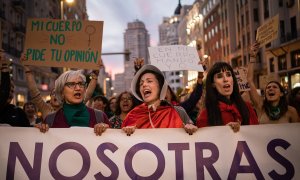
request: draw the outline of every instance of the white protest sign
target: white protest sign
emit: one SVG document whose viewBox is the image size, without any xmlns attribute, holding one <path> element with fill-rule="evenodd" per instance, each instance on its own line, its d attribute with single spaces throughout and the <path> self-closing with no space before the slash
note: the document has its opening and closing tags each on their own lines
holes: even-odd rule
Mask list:
<svg viewBox="0 0 300 180">
<path fill-rule="evenodd" d="M 257 33 L 256 40 L 260 43 L 260 47 L 261 47 L 266 44 L 278 38 L 279 22 L 279 15 L 276 15 L 267 21 L 257 29 Z"/>
<path fill-rule="evenodd" d="M 198 71 L 202 72 L 204 71 L 202 65 L 198 64 L 200 60 L 199 59 L 198 53 L 195 47 L 191 47 L 182 45 L 173 45 L 169 46 L 164 46 L 150 47 L 148 48 L 150 57 L 150 64 L 151 64 L 157 67 L 162 71 L 174 71 L 183 70 Z"/>
<path fill-rule="evenodd" d="M 241 126 L 240 131 L 235 134 L 229 126 L 221 126 L 202 128 L 192 135 L 188 135 L 183 128 L 175 129 L 138 129 L 129 137 L 119 129 L 108 129 L 100 136 L 95 135 L 92 128 L 53 128 L 44 134 L 33 128 L 0 127 L 0 179 L 120 179 L 124 180 L 135 179 L 300 179 L 300 145 L 299 141 L 300 133 L 300 122 L 291 124 L 282 124 Z"/>
<path fill-rule="evenodd" d="M 239 69 L 234 69 L 234 72 L 238 82 L 240 92 L 241 91 L 250 91 L 250 87 L 249 84 L 247 80 L 247 68 L 237 68 Z"/>
</svg>

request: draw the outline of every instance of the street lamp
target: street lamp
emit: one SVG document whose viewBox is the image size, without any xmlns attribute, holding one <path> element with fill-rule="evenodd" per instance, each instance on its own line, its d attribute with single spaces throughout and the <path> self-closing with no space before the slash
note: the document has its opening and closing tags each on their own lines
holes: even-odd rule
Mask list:
<svg viewBox="0 0 300 180">
<path fill-rule="evenodd" d="M 64 7 L 63 9 L 64 4 L 64 0 L 63 0 L 60 1 L 61 5 L 60 3 L 61 7 L 61 20 L 64 20 Z M 74 2 L 74 0 L 65 0 L 68 4 L 70 4 Z"/>
</svg>

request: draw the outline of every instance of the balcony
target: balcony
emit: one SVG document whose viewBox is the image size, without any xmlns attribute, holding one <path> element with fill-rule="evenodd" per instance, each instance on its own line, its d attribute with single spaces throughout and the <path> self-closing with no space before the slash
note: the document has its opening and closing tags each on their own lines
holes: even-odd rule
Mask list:
<svg viewBox="0 0 300 180">
<path fill-rule="evenodd" d="M 12 6 L 15 8 L 20 10 L 23 11 L 25 10 L 25 1 L 23 0 L 13 0 L 12 2 Z"/>
<path fill-rule="evenodd" d="M 13 29 L 15 32 L 25 34 L 26 29 L 24 25 L 20 24 L 16 24 Z"/>
</svg>

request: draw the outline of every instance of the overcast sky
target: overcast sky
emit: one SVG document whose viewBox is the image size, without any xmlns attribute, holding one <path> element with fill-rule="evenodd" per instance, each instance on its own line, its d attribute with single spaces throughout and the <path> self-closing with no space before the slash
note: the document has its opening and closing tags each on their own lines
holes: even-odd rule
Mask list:
<svg viewBox="0 0 300 180">
<path fill-rule="evenodd" d="M 87 11 L 89 16 L 89 20 L 104 21 L 104 26 L 102 46 L 102 53 L 113 52 L 123 52 L 124 48 L 124 33 L 127 27 L 127 22 L 132 22 L 136 19 L 138 19 L 143 22 L 144 22 L 147 30 L 150 35 L 150 42 L 151 46 L 156 46 L 159 40 L 158 31 L 158 25 L 162 23 L 163 17 L 169 17 L 173 15 L 176 8 L 178 4 L 178 0 L 86 0 L 87 4 Z M 124 64 L 122 55 L 115 56 L 102 56 L 104 63 L 107 72 L 111 72 L 113 74 L 120 73 L 124 72 Z M 194 0 L 181 0 L 181 5 L 189 5 L 193 4 Z"/>
</svg>

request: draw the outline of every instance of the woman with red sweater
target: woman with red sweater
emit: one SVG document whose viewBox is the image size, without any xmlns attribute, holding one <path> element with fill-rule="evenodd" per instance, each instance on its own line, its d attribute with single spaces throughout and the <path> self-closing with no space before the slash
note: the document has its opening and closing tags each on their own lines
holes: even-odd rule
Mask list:
<svg viewBox="0 0 300 180">
<path fill-rule="evenodd" d="M 205 104 L 206 108 L 202 110 L 197 119 L 197 127 L 215 126 L 224 125 L 229 125 L 233 130 L 235 132 L 239 131 L 241 125 L 245 125 L 258 124 L 258 120 L 255 111 L 249 103 L 244 102 L 239 92 L 238 83 L 233 71 L 232 67 L 228 64 L 224 62 L 216 62 L 213 66 L 208 73 L 206 81 L 206 95 Z"/>
</svg>

